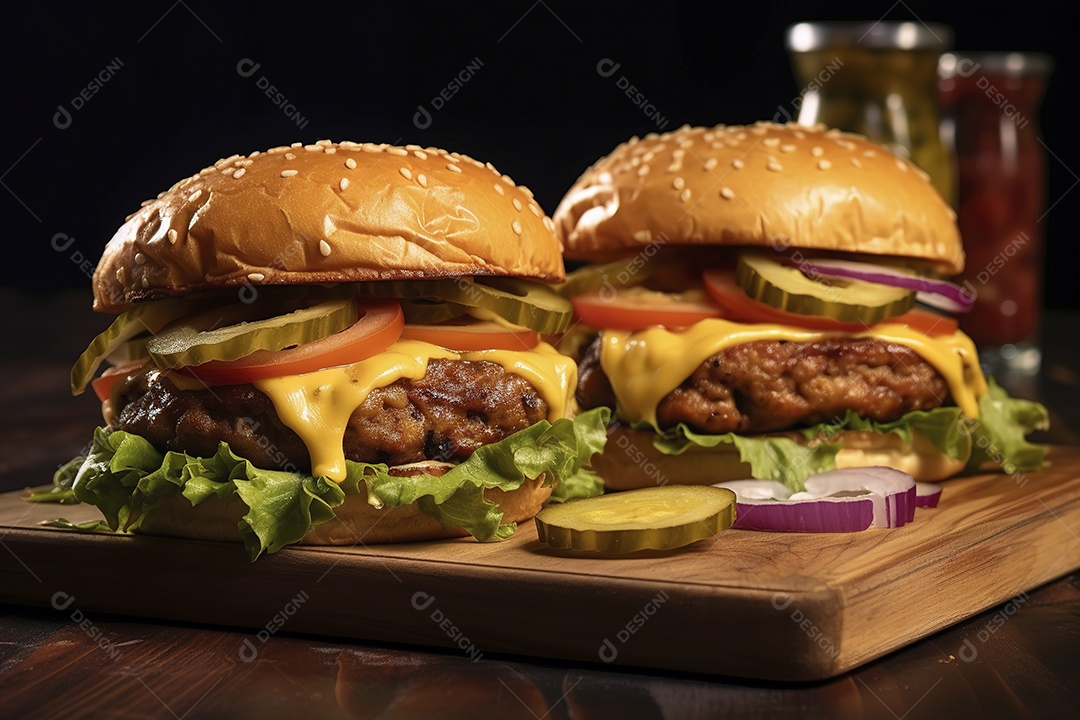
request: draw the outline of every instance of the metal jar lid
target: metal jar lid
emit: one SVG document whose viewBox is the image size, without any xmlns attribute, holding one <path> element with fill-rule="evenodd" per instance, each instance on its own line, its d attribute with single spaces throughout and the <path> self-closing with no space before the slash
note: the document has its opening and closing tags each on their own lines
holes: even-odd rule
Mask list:
<svg viewBox="0 0 1080 720">
<path fill-rule="evenodd" d="M 943 54 L 939 60 L 938 70 L 941 78 L 946 79 L 958 76 L 968 76 L 977 69 L 987 73 L 1012 77 L 1035 75 L 1048 76 L 1053 69 L 1053 60 L 1050 55 L 1042 53 L 1006 52 L 955 52 Z"/>
<path fill-rule="evenodd" d="M 873 49 L 894 49 L 911 50 L 918 49 L 945 50 L 952 46 L 953 36 L 952 28 L 942 24 L 914 22 L 807 22 L 793 25 L 788 28 L 785 35 L 786 46 L 789 51 L 802 52 L 846 46 Z"/>
</svg>

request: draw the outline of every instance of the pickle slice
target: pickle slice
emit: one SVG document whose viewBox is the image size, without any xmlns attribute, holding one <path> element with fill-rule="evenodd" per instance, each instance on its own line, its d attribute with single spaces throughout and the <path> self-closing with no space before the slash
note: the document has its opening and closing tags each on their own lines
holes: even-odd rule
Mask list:
<svg viewBox="0 0 1080 720">
<path fill-rule="evenodd" d="M 236 305 L 215 310 L 168 327 L 147 342 L 147 349 L 158 368 L 195 366 L 212 361 L 230 361 L 245 357 L 259 350 L 275 351 L 315 341 L 346 329 L 356 323 L 359 317 L 355 302 L 351 298 L 326 301 L 285 314 L 252 321 L 235 322 L 235 317 L 229 317 L 230 312 L 253 312 L 252 307 Z M 205 330 L 205 324 L 219 322 L 236 323 Z"/>
<path fill-rule="evenodd" d="M 469 310 L 466 306 L 456 303 L 434 300 L 421 299 L 403 299 L 399 301 L 407 324 L 424 325 L 441 323 L 458 318 L 466 314 Z"/>
<path fill-rule="evenodd" d="M 560 333 L 568 327 L 573 315 L 572 305 L 549 285 L 513 278 L 486 278 L 482 279 L 461 278 L 452 280 L 408 281 L 383 281 L 357 284 L 357 292 L 373 296 L 411 299 L 434 298 L 465 306 L 483 308 L 501 317 L 512 324 L 529 328 L 543 334 Z"/>
<path fill-rule="evenodd" d="M 72 393 L 77 396 L 83 392 L 104 360 L 121 349 L 132 340 L 144 334 L 157 332 L 174 321 L 207 304 L 207 300 L 195 300 L 179 298 L 169 298 L 140 304 L 118 316 L 110 326 L 96 337 L 78 359 L 72 369 L 70 377 Z"/>
<path fill-rule="evenodd" d="M 620 492 L 544 507 L 535 518 L 539 539 L 553 548 L 592 551 L 615 554 L 628 553 L 647 549 L 662 550 L 674 549 L 710 537 L 734 524 L 736 509 L 736 495 L 732 492 L 709 486 L 677 486 L 673 485 Z"/>
<path fill-rule="evenodd" d="M 762 255 L 741 255 L 736 270 L 736 280 L 749 296 L 781 310 L 805 315 L 829 318 L 844 322 L 872 324 L 907 312 L 915 303 L 916 293 L 911 290 L 858 280 L 842 278 L 829 278 L 818 281 L 804 275 L 797 266 L 786 265 Z"/>
</svg>

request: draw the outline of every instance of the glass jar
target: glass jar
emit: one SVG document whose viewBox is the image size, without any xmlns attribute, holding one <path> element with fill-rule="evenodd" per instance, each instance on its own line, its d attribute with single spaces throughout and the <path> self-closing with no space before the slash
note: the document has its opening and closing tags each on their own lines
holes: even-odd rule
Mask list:
<svg viewBox="0 0 1080 720">
<path fill-rule="evenodd" d="M 1053 61 L 1044 54 L 998 53 L 953 53 L 941 56 L 939 94 L 943 113 L 942 136 L 955 151 L 959 184 L 958 219 L 967 257 L 962 281 L 975 298 L 974 310 L 961 317 L 961 326 L 978 345 L 985 364 L 994 369 L 1037 371 L 1040 359 L 1037 340 L 1042 306 L 1043 218 L 1046 212 L 1046 150 L 1039 139 L 1038 112 Z"/>
<path fill-rule="evenodd" d="M 938 59 L 952 43 L 952 32 L 947 26 L 921 23 L 816 22 L 793 25 L 787 30 L 786 41 L 796 79 L 802 89 L 798 98 L 798 123 L 808 125 L 820 123 L 843 130 L 860 133 L 885 146 L 899 156 L 909 159 L 929 174 L 934 184 L 948 202 L 955 201 L 955 175 L 950 155 L 941 142 L 937 95 Z"/>
</svg>

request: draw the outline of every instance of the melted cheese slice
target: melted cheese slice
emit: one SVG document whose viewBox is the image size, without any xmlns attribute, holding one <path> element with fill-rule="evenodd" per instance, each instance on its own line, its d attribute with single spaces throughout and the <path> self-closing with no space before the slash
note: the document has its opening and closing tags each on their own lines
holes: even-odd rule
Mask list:
<svg viewBox="0 0 1080 720">
<path fill-rule="evenodd" d="M 786 340 L 796 342 L 813 342 L 829 334 L 823 332 L 773 324 L 741 324 L 719 319 L 706 319 L 684 329 L 674 331 L 658 327 L 639 331 L 621 331 L 605 330 L 602 335 L 601 365 L 612 386 L 617 400 L 619 417 L 628 422 L 646 421 L 657 427 L 656 409 L 662 399 L 681 385 L 709 357 L 727 348 L 758 340 Z M 853 336 L 859 338 L 874 338 L 908 347 L 938 370 L 948 385 L 953 400 L 967 417 L 978 417 L 977 398 L 987 391 L 987 384 L 978 362 L 977 352 L 972 340 L 962 333 L 930 337 L 905 325 L 882 323 Z"/>
<path fill-rule="evenodd" d="M 440 359 L 492 362 L 526 379 L 547 403 L 549 418 L 552 422 L 575 411 L 573 396 L 577 381 L 577 369 L 575 363 L 544 342 L 529 351 L 492 350 L 471 352 L 456 352 L 432 344 L 411 340 L 400 340 L 384 352 L 361 362 L 300 375 L 257 381 L 253 385 L 270 398 L 282 422 L 299 435 L 309 451 L 314 476 L 324 476 L 341 483 L 346 477 L 343 437 L 350 417 L 373 390 L 387 386 L 401 379 L 417 380 L 425 376 L 429 360 Z"/>
</svg>

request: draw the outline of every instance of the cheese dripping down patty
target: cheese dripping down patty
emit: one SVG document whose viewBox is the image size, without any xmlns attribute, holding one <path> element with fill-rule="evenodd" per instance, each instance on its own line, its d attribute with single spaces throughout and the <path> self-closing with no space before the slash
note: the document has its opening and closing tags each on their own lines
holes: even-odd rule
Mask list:
<svg viewBox="0 0 1080 720">
<path fill-rule="evenodd" d="M 747 324 L 718 319 L 706 319 L 680 330 L 670 330 L 660 327 L 637 331 L 603 330 L 600 361 L 617 399 L 617 414 L 621 420 L 631 423 L 644 421 L 658 429 L 657 407 L 663 398 L 679 387 L 705 360 L 725 349 L 745 343 L 761 340 L 813 342 L 831 333 L 775 324 Z M 978 418 L 977 398 L 987 392 L 987 383 L 980 367 L 974 343 L 962 332 L 930 337 L 905 325 L 885 322 L 848 337 L 871 338 L 908 347 L 935 368 L 947 383 L 953 400 L 966 417 Z"/>
<path fill-rule="evenodd" d="M 573 414 L 575 407 L 573 396 L 577 381 L 577 367 L 573 360 L 560 354 L 550 345 L 542 342 L 532 349 L 519 351 L 497 350 L 461 352 L 415 340 L 399 340 L 384 352 L 359 362 L 300 375 L 256 381 L 252 384 L 270 398 L 280 419 L 302 439 L 310 454 L 313 477 L 323 476 L 340 483 L 347 477 L 343 444 L 345 430 L 351 416 L 373 390 L 388 386 L 400 379 L 417 380 L 426 374 L 428 361 L 435 359 L 491 362 L 528 380 L 548 405 L 548 418 L 551 422 Z"/>
</svg>

